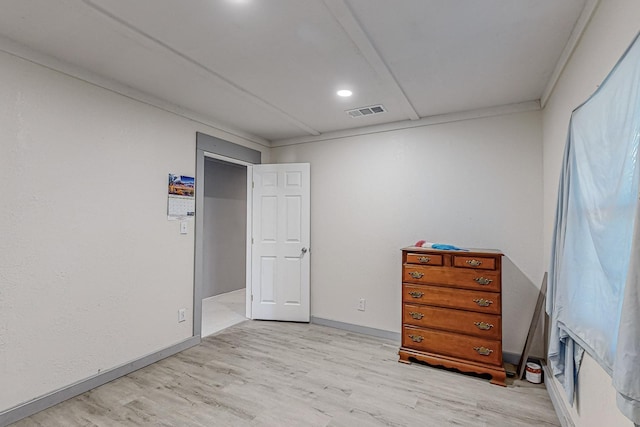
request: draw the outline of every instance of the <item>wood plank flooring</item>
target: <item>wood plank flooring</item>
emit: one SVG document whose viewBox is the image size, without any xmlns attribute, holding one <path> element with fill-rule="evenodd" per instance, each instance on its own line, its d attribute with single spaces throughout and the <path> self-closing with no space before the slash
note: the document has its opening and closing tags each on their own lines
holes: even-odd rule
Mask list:
<svg viewBox="0 0 640 427">
<path fill-rule="evenodd" d="M 375 426 L 558 426 L 559 422 L 544 386 L 517 380 L 505 388 L 488 384 L 487 380 L 418 364 L 406 365 L 397 362 L 398 343 L 386 340 L 316 325 L 274 322 L 246 321 L 204 339 L 202 344 L 104 385 L 18 422 L 15 427 L 40 426 L 302 426 L 360 427 Z"/>
</svg>

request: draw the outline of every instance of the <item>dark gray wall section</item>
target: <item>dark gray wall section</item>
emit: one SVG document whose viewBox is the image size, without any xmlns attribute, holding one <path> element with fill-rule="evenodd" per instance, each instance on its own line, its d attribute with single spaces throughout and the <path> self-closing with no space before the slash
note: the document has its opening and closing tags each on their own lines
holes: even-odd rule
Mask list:
<svg viewBox="0 0 640 427">
<path fill-rule="evenodd" d="M 196 148 L 203 151 L 224 156 L 254 164 L 261 164 L 261 152 L 211 136 L 198 132 L 196 134 Z"/>
<path fill-rule="evenodd" d="M 202 298 L 206 298 L 235 290 L 246 288 L 246 268 L 247 167 L 207 158 L 204 163 L 204 210 L 205 214 L 203 228 L 204 240 L 203 281 Z"/>
</svg>

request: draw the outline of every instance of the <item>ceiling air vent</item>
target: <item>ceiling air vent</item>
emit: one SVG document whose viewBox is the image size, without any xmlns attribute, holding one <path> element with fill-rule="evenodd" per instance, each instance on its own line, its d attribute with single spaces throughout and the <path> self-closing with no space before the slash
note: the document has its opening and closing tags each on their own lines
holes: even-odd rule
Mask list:
<svg viewBox="0 0 640 427">
<path fill-rule="evenodd" d="M 374 105 L 372 106 L 362 107 L 350 110 L 346 110 L 346 112 L 349 116 L 354 118 L 372 115 L 386 112 L 385 108 L 381 105 Z"/>
</svg>

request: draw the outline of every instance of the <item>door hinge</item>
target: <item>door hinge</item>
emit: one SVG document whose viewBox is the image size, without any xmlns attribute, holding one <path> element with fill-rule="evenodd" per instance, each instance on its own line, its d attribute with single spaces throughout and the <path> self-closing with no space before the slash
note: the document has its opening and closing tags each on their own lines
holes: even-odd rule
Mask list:
<svg viewBox="0 0 640 427">
<path fill-rule="evenodd" d="M 251 244 L 254 244 L 254 239 L 252 236 L 251 240 Z"/>
<path fill-rule="evenodd" d="M 251 298 L 251 302 L 253 302 L 253 298 L 254 298 L 252 293 Z"/>
<path fill-rule="evenodd" d="M 256 182 L 252 181 L 252 188 L 255 188 L 255 183 Z"/>
</svg>

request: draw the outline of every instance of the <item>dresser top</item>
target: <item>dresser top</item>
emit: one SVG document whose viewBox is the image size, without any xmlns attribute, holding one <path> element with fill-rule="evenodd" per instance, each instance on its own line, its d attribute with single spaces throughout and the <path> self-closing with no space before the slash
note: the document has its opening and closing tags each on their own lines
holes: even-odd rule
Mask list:
<svg viewBox="0 0 640 427">
<path fill-rule="evenodd" d="M 412 246 L 407 247 L 401 249 L 404 251 L 419 252 L 434 252 L 446 254 L 446 253 L 453 254 L 462 255 L 466 254 L 471 255 L 483 255 L 504 256 L 501 250 L 493 249 L 471 248 L 463 248 L 467 250 L 443 250 L 431 248 L 427 248 Z"/>
</svg>

